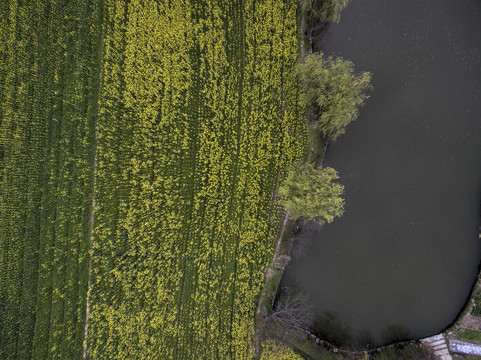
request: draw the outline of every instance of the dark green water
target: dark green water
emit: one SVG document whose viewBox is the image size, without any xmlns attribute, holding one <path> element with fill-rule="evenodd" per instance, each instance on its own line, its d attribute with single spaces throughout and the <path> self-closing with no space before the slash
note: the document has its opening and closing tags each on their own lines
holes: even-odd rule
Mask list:
<svg viewBox="0 0 481 360">
<path fill-rule="evenodd" d="M 375 343 L 389 342 L 404 334 L 417 338 L 438 333 L 453 321 L 465 303 L 476 276 L 481 256 L 481 241 L 478 237 L 481 191 L 481 0 L 354 0 L 342 14 L 340 23 L 332 25 L 320 41 L 324 53 L 339 55 L 354 62 L 357 69 L 372 72 L 374 89 L 359 118 L 338 141 L 330 146 L 324 164 L 337 169 L 345 186 L 347 206 L 343 217 L 320 229 L 305 230 L 301 236 L 313 242 L 307 256 L 292 261 L 285 274 L 284 284 L 291 287 L 299 285 L 309 297 L 320 320 L 319 331 L 356 344 L 358 338 L 372 335 Z"/>
</svg>

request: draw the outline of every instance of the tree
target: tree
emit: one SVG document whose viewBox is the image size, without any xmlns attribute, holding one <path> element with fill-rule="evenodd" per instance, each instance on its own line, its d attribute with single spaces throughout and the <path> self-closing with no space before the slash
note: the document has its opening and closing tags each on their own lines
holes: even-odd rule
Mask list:
<svg viewBox="0 0 481 360">
<path fill-rule="evenodd" d="M 316 18 L 323 21 L 333 21 L 338 22 L 340 18 L 340 13 L 348 4 L 350 0 L 303 0 L 302 3 L 303 10 L 307 13 L 308 16 Z"/>
<path fill-rule="evenodd" d="M 328 167 L 324 168 L 317 168 L 311 163 L 304 164 L 298 163 L 294 163 L 289 169 L 287 178 L 279 188 L 280 199 L 285 208 L 288 210 L 292 219 L 296 219 L 302 217 L 308 220 L 317 219 L 321 225 L 325 222 L 331 223 L 335 217 L 343 215 L 344 203 L 342 196 L 344 188 L 342 185 L 335 182 L 339 177 L 337 172 L 333 169 Z"/>
<path fill-rule="evenodd" d="M 307 56 L 304 64 L 299 65 L 299 70 L 303 88 L 300 101 L 306 112 L 311 124 L 318 128 L 325 136 L 334 140 L 344 133 L 346 126 L 357 118 L 360 107 L 368 97 L 366 91 L 371 88 L 370 82 L 371 76 L 370 72 L 354 73 L 354 66 L 352 62 L 337 58 L 329 57 L 325 58 L 321 52 Z"/>
<path fill-rule="evenodd" d="M 284 288 L 279 298 L 275 304 L 273 313 L 272 313 L 271 317 L 274 321 L 288 330 L 295 333 L 301 333 L 310 329 L 313 321 L 312 307 L 310 306 L 306 297 L 298 292 L 292 291 L 287 288 Z"/>
</svg>

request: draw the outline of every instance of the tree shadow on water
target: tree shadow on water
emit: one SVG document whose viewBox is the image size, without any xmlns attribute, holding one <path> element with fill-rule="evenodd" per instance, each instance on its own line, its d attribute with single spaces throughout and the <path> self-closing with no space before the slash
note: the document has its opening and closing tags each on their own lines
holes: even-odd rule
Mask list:
<svg viewBox="0 0 481 360">
<path fill-rule="evenodd" d="M 373 335 L 369 330 L 365 329 L 358 331 L 355 341 L 356 343 L 356 347 L 360 348 L 361 349 L 371 349 L 375 347 L 375 340 Z"/>
<path fill-rule="evenodd" d="M 381 337 L 384 344 L 388 344 L 393 343 L 400 342 L 412 339 L 412 335 L 410 331 L 402 324 L 392 324 L 385 327 L 381 332 Z"/>
<path fill-rule="evenodd" d="M 292 260 L 297 260 L 302 258 L 309 254 L 310 251 L 313 244 L 313 240 L 316 236 L 316 233 L 319 231 L 320 227 L 317 223 L 313 221 L 307 222 L 300 220 L 296 222 L 297 229 L 292 239 L 292 246 L 290 252 L 290 256 Z"/>
<path fill-rule="evenodd" d="M 312 328 L 313 332 L 322 339 L 323 339 L 334 345 L 339 346 L 343 346 L 351 344 L 352 340 L 352 332 L 350 327 L 343 325 L 339 317 L 335 312 L 328 310 L 324 310 L 321 314 L 316 316 Z"/>
</svg>

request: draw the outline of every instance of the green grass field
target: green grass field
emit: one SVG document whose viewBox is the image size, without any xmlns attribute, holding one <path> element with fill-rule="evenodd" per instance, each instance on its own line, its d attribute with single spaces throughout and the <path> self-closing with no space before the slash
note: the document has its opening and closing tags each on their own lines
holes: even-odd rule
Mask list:
<svg viewBox="0 0 481 360">
<path fill-rule="evenodd" d="M 253 358 L 254 314 L 266 267 L 271 258 L 281 215 L 273 194 L 288 165 L 302 154 L 306 144 L 305 126 L 297 106 L 299 86 L 293 71 L 298 60 L 297 0 L 194 1 L 176 0 L 35 1 L 5 0 L 0 3 L 0 241 L 0 359 L 80 359 L 85 348 L 89 359 L 246 359 Z M 84 345 L 87 297 L 89 303 L 88 334 Z"/>
</svg>

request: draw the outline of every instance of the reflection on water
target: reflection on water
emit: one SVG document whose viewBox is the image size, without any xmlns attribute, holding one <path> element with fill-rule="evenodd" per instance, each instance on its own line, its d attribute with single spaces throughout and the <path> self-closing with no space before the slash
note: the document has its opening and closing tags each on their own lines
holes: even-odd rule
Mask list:
<svg viewBox="0 0 481 360">
<path fill-rule="evenodd" d="M 358 333 L 356 339 L 356 343 L 360 348 L 367 349 L 374 347 L 375 343 L 374 337 L 370 331 L 365 329 L 358 331 Z"/>
<path fill-rule="evenodd" d="M 412 338 L 412 334 L 404 325 L 400 324 L 393 324 L 385 327 L 381 332 L 381 336 L 383 343 L 394 343 L 404 341 Z"/>
<path fill-rule="evenodd" d="M 340 346 L 344 345 L 351 344 L 353 339 L 352 334 L 351 328 L 342 324 L 337 314 L 333 312 L 328 310 L 324 310 L 316 318 L 313 325 L 313 331 L 320 337 L 324 339 L 334 345 Z"/>
</svg>

